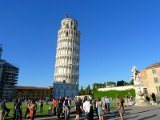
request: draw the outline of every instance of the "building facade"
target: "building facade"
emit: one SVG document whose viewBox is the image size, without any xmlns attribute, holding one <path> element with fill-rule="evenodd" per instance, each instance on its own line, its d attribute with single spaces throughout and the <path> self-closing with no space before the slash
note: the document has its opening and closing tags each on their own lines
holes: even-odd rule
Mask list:
<svg viewBox="0 0 160 120">
<path fill-rule="evenodd" d="M 18 78 L 19 70 L 17 67 L 0 58 L 0 98 L 3 99 L 1 98 L 13 99 L 16 95 L 16 86 Z M 2 54 L 2 48 L 0 48 L 0 54 Z"/>
<path fill-rule="evenodd" d="M 71 18 L 67 17 L 61 21 L 61 27 L 59 31 L 58 32 L 58 37 L 56 53 L 56 59 L 54 75 L 54 97 L 58 98 L 60 96 L 64 97 L 66 96 L 73 97 L 77 95 L 78 95 L 79 77 L 79 69 L 80 51 L 80 32 L 78 29 L 78 22 L 75 20 Z"/>
<path fill-rule="evenodd" d="M 33 99 L 37 99 L 35 100 L 41 99 L 51 98 L 50 99 L 53 97 L 53 92 L 52 94 L 53 90 L 53 87 L 47 86 L 49 87 L 42 87 L 28 86 L 17 86 L 16 89 L 16 97 L 18 98 L 27 99 L 31 99 L 29 98 Z"/>
<path fill-rule="evenodd" d="M 143 86 L 144 93 L 145 92 L 149 93 L 147 94 L 152 94 L 153 91 L 155 94 L 160 94 L 160 62 L 158 63 L 156 63 L 151 65 L 144 69 L 140 71 L 141 75 L 141 79 L 143 83 L 144 88 Z"/>
</svg>

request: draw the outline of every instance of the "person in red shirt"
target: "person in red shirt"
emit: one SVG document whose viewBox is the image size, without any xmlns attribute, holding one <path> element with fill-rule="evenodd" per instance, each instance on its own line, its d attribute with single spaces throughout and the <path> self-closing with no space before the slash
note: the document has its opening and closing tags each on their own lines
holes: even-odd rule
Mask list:
<svg viewBox="0 0 160 120">
<path fill-rule="evenodd" d="M 56 114 L 57 102 L 57 101 L 54 97 L 52 104 L 52 108 L 53 110 L 55 116 Z"/>
<path fill-rule="evenodd" d="M 30 112 L 30 116 L 31 120 L 35 120 L 34 119 L 36 112 L 36 105 L 34 101 L 32 100 L 31 99 L 30 108 L 29 106 Z"/>
</svg>

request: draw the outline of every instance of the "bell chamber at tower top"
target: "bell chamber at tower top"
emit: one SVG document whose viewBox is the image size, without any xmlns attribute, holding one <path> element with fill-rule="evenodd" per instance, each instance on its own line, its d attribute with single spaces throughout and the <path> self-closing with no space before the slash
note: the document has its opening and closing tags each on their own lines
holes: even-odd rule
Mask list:
<svg viewBox="0 0 160 120">
<path fill-rule="evenodd" d="M 78 26 L 78 22 L 75 20 L 70 18 L 66 18 L 62 20 L 61 25 L 62 30 L 63 29 L 67 28 L 72 29 L 76 29 Z"/>
</svg>

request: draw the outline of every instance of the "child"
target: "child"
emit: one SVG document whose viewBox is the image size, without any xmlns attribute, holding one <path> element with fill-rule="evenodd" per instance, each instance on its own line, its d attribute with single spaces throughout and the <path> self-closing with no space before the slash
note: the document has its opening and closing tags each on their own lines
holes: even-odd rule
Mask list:
<svg viewBox="0 0 160 120">
<path fill-rule="evenodd" d="M 52 116 L 52 110 L 50 106 L 48 109 L 48 115 L 51 116 Z"/>
</svg>

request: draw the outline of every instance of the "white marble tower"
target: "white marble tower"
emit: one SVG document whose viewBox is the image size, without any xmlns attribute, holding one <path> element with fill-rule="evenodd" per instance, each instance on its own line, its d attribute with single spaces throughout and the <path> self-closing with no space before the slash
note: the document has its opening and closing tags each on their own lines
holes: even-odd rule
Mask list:
<svg viewBox="0 0 160 120">
<path fill-rule="evenodd" d="M 56 59 L 54 75 L 54 90 L 53 95 L 56 99 L 57 98 L 60 96 L 64 97 L 67 96 L 74 98 L 77 94 L 78 96 L 79 75 L 79 69 L 80 51 L 80 32 L 78 29 L 78 22 L 71 18 L 67 17 L 61 21 L 61 27 L 59 31 L 58 32 L 58 37 L 56 53 Z"/>
</svg>

